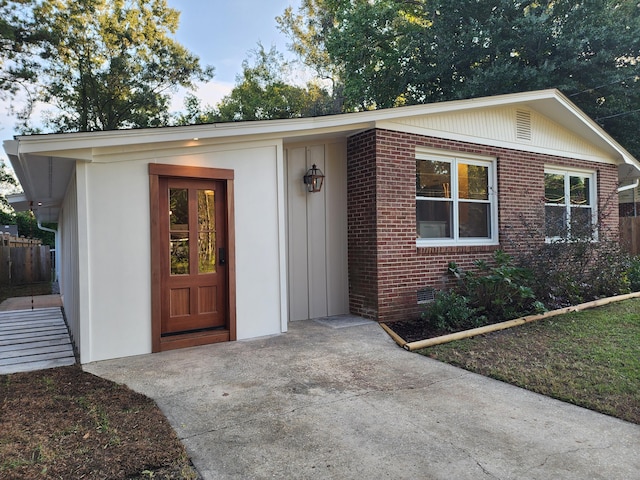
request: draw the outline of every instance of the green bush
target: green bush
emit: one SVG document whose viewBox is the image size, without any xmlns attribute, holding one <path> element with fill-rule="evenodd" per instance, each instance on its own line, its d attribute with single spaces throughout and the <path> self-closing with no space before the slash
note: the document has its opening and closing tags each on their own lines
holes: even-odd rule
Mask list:
<svg viewBox="0 0 640 480">
<path fill-rule="evenodd" d="M 477 310 L 469 305 L 468 299 L 452 290 L 447 291 L 440 291 L 436 293 L 434 301 L 428 305 L 423 314 L 423 318 L 435 328 L 441 330 L 452 332 L 475 328 L 486 324 L 486 317 L 479 314 Z"/>
<path fill-rule="evenodd" d="M 640 291 L 640 256 L 634 256 L 629 259 L 627 267 L 625 274 L 628 282 L 630 290 L 634 292 Z"/>
<path fill-rule="evenodd" d="M 479 314 L 484 315 L 493 323 L 516 318 L 533 313 L 539 313 L 545 310 L 544 305 L 538 301 L 531 286 L 533 279 L 531 270 L 515 264 L 511 256 L 499 250 L 494 253 L 493 266 L 482 260 L 474 262 L 477 271 L 463 271 L 452 261 L 449 266 L 450 272 L 455 275 L 459 283 L 461 293 L 467 298 L 469 303 Z"/>
<path fill-rule="evenodd" d="M 575 239 L 571 241 L 561 240 L 546 243 L 520 256 L 519 263 L 531 271 L 533 280 L 531 286 L 536 296 L 550 309 L 554 309 L 629 292 L 633 288 L 630 284 L 635 274 L 637 288 L 640 288 L 640 266 L 630 264 L 628 255 L 621 251 L 618 242 L 602 239 L 595 241 L 588 239 Z"/>
</svg>

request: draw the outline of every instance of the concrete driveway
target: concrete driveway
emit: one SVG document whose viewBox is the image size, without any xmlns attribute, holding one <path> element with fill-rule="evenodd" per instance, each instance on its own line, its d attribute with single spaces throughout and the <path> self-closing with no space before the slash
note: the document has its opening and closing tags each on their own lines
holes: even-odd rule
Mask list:
<svg viewBox="0 0 640 480">
<path fill-rule="evenodd" d="M 507 385 L 400 349 L 377 324 L 354 318 L 335 318 L 322 322 L 308 321 L 292 323 L 288 334 L 255 340 L 226 343 L 85 365 L 87 371 L 121 383 L 155 399 L 179 435 L 204 479 L 379 479 L 383 478 L 404 479 L 631 479 L 640 478 L 640 426 L 628 423 Z"/>
</svg>

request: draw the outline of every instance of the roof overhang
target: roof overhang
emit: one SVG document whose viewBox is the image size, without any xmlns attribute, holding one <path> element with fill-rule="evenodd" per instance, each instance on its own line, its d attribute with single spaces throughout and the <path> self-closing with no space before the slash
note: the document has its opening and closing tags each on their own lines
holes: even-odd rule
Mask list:
<svg viewBox="0 0 640 480">
<path fill-rule="evenodd" d="M 526 107 L 555 120 L 602 151 L 619 166 L 620 183 L 628 183 L 640 176 L 640 163 L 617 142 L 559 91 L 552 89 L 471 99 L 319 117 L 292 119 L 226 123 L 125 130 L 21 136 L 4 142 L 4 146 L 24 191 L 25 199 L 42 222 L 55 222 L 76 162 L 92 162 L 104 156 L 130 155 L 147 151 L 166 149 L 179 149 L 187 151 L 214 144 L 269 140 L 278 140 L 284 144 L 339 137 L 343 138 L 396 120 L 435 114 L 459 112 L 512 105 Z M 25 203 L 21 201 L 15 204 L 24 207 Z"/>
</svg>

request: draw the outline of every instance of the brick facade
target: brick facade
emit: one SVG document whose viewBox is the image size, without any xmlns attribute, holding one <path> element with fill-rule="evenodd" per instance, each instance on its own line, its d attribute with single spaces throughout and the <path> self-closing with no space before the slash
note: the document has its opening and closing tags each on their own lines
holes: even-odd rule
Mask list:
<svg viewBox="0 0 640 480">
<path fill-rule="evenodd" d="M 471 268 L 476 259 L 489 260 L 497 248 L 513 253 L 532 242 L 544 242 L 544 167 L 548 166 L 596 170 L 597 176 L 599 217 L 608 236 L 618 236 L 617 166 L 553 156 L 378 129 L 366 131 L 350 138 L 348 144 L 348 239 L 350 302 L 351 313 L 382 321 L 396 321 L 418 316 L 417 291 L 428 286 L 437 290 L 452 284 L 447 269 L 449 262 L 454 261 L 464 269 Z M 416 247 L 415 163 L 416 147 L 427 147 L 497 158 L 499 246 L 451 247 Z"/>
</svg>

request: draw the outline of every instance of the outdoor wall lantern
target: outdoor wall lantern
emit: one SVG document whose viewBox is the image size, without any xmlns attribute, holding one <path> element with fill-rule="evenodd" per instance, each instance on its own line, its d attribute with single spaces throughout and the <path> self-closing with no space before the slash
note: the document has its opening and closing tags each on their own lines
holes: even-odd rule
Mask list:
<svg viewBox="0 0 640 480">
<path fill-rule="evenodd" d="M 312 168 L 307 171 L 303 178 L 304 183 L 307 187 L 307 191 L 311 193 L 320 192 L 322 187 L 323 183 L 325 177 L 321 170 L 314 164 L 313 164 Z"/>
</svg>

